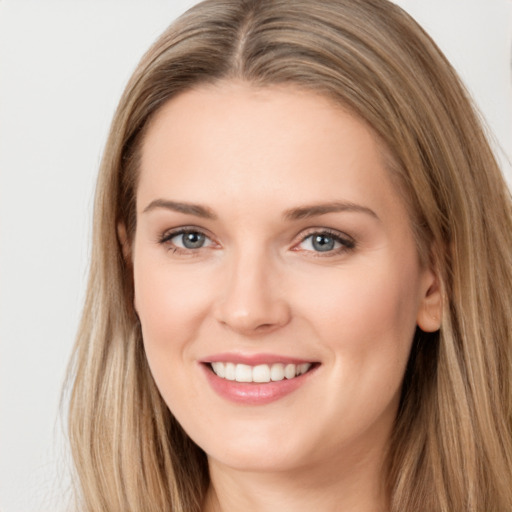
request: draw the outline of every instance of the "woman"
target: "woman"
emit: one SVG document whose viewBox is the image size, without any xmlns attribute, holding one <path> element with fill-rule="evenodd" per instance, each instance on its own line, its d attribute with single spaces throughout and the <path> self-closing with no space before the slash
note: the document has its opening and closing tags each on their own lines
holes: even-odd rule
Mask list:
<svg viewBox="0 0 512 512">
<path fill-rule="evenodd" d="M 512 216 L 509 194 L 465 92 L 452 68 L 428 36 L 397 6 L 382 0 L 291 1 L 211 0 L 194 7 L 169 28 L 143 58 L 126 89 L 113 122 L 98 181 L 90 281 L 72 369 L 75 380 L 71 396 L 70 433 L 83 510 L 199 511 L 238 510 L 499 511 L 512 510 L 511 367 Z"/>
</svg>

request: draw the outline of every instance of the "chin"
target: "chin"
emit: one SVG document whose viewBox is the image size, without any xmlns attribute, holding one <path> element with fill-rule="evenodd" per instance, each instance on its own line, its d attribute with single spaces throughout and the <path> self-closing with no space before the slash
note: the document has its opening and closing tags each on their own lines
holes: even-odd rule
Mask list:
<svg viewBox="0 0 512 512">
<path fill-rule="evenodd" d="M 265 428 L 261 427 L 260 432 L 245 430 L 245 435 L 240 435 L 240 427 L 232 430 L 227 429 L 217 437 L 206 440 L 199 440 L 198 444 L 206 453 L 210 463 L 218 464 L 241 471 L 258 472 L 282 472 L 291 471 L 304 466 L 314 458 L 315 450 L 309 448 L 308 444 L 315 444 L 303 439 L 299 439 L 289 434 L 289 428 L 285 428 L 281 425 L 270 428 L 265 434 Z"/>
<path fill-rule="evenodd" d="M 247 472 L 264 473 L 289 472 L 297 469 L 305 465 L 296 454 L 288 453 L 284 451 L 267 450 L 264 452 L 258 448 L 243 447 L 245 449 L 238 450 L 231 448 L 221 453 L 220 450 L 215 450 L 215 453 L 211 455 L 207 454 L 208 458 L 210 464 L 218 464 L 239 471 Z"/>
</svg>

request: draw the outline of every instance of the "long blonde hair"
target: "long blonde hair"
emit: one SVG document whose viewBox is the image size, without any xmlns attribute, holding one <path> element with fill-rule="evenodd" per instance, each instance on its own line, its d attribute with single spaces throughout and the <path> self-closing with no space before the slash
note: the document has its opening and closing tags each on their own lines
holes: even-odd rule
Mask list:
<svg viewBox="0 0 512 512">
<path fill-rule="evenodd" d="M 368 122 L 393 155 L 387 165 L 409 207 L 421 258 L 437 270 L 445 298 L 441 331 L 430 335 L 417 331 L 404 381 L 402 399 L 389 450 L 386 477 L 389 490 L 391 511 L 502 512 L 512 509 L 512 201 L 468 96 L 451 66 L 430 38 L 404 11 L 385 0 L 208 0 L 190 10 L 167 29 L 141 61 L 126 88 L 114 118 L 101 165 L 96 193 L 91 267 L 86 301 L 69 375 L 73 382 L 70 399 L 69 432 L 76 467 L 79 504 L 85 511 L 199 512 L 209 482 L 206 456 L 181 429 L 157 391 L 145 358 L 139 325 L 133 309 L 133 289 L 130 265 L 124 258 L 115 228 L 122 221 L 131 239 L 136 228 L 135 199 L 140 148 L 149 118 L 170 98 L 199 84 L 235 79 L 262 86 L 287 83 L 327 95 Z"/>
</svg>

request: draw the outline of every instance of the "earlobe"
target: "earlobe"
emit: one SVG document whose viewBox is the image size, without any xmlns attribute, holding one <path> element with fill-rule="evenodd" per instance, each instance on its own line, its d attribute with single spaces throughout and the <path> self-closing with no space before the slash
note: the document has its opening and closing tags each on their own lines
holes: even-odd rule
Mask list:
<svg viewBox="0 0 512 512">
<path fill-rule="evenodd" d="M 425 332 L 434 332 L 440 329 L 441 325 L 442 310 L 443 306 L 442 291 L 439 278 L 437 276 L 433 271 L 429 271 L 427 276 L 426 283 L 423 289 L 424 293 L 418 310 L 417 323 L 418 327 Z"/>
</svg>

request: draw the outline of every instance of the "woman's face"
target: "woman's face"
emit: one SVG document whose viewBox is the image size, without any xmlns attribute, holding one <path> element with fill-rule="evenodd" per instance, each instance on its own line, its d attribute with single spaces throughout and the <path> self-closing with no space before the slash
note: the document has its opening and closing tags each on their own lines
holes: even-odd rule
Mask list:
<svg viewBox="0 0 512 512">
<path fill-rule="evenodd" d="M 159 111 L 149 126 L 142 150 L 140 182 L 137 194 L 137 227 L 132 249 L 136 308 L 141 322 L 145 349 L 154 379 L 167 405 L 189 435 L 208 454 L 211 463 L 240 469 L 288 470 L 382 455 L 397 411 L 402 379 L 416 326 L 433 331 L 439 297 L 433 273 L 420 265 L 408 214 L 383 164 L 382 152 L 370 128 L 323 97 L 286 86 L 260 89 L 244 84 L 226 83 L 197 88 L 172 99 Z"/>
</svg>

